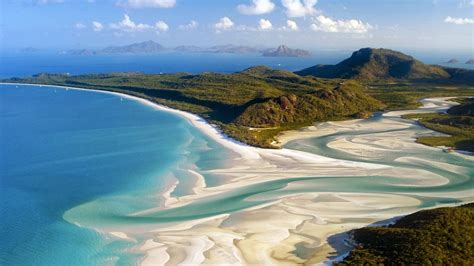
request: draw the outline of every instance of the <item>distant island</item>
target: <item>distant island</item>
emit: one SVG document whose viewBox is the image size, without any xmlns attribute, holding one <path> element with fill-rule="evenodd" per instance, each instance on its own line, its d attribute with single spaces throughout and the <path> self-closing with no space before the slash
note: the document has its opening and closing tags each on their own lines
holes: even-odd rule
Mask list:
<svg viewBox="0 0 474 266">
<path fill-rule="evenodd" d="M 456 59 L 451 59 L 446 62 L 448 64 L 457 64 L 460 62 Z"/>
<path fill-rule="evenodd" d="M 13 78 L 2 81 L 13 82 L 73 86 L 92 89 L 107 90 L 125 93 L 144 98 L 163 105 L 197 114 L 216 125 L 226 134 L 238 140 L 253 146 L 272 148 L 278 147 L 278 141 L 276 137 L 280 132 L 311 125 L 316 122 L 368 117 L 373 112 L 378 111 L 415 108 L 419 106 L 418 99 L 433 96 L 472 96 L 472 91 L 464 88 L 474 85 L 474 70 L 459 69 L 425 64 L 403 53 L 386 49 L 363 48 L 353 53 L 351 57 L 335 65 L 318 65 L 296 72 L 277 70 L 264 66 L 252 67 L 236 73 L 226 74 L 208 72 L 195 75 L 186 73 L 164 74 L 118 73 L 71 76 L 62 74 L 39 74 L 29 78 Z"/>
<path fill-rule="evenodd" d="M 306 57 L 311 55 L 308 51 L 300 49 L 291 49 L 284 45 L 280 45 L 279 47 L 270 49 L 266 48 L 241 45 L 228 44 L 224 45 L 219 45 L 208 47 L 201 47 L 193 45 L 184 45 L 173 48 L 166 48 L 162 45 L 149 39 L 148 41 L 121 46 L 112 46 L 101 49 L 94 50 L 92 49 L 75 49 L 66 51 L 65 53 L 71 55 L 82 55 L 86 56 L 97 55 L 126 54 L 155 54 L 167 51 L 173 51 L 183 53 L 213 53 L 220 54 L 218 53 L 237 54 L 260 54 L 266 57 Z"/>
<path fill-rule="evenodd" d="M 219 45 L 206 48 L 194 46 L 179 46 L 174 49 L 174 51 L 182 52 L 199 53 L 224 53 L 237 54 L 256 53 L 260 53 L 264 50 L 263 49 L 255 47 L 238 45 L 227 44 L 229 45 Z"/>
<path fill-rule="evenodd" d="M 285 45 L 281 45 L 275 49 L 270 49 L 264 52 L 262 56 L 269 57 L 307 57 L 311 55 L 308 51 L 300 49 L 291 49 Z"/>
<path fill-rule="evenodd" d="M 98 50 L 91 50 L 87 49 L 71 50 L 67 51 L 67 54 L 76 55 L 90 55 L 113 54 L 146 54 L 157 53 L 165 50 L 165 48 L 160 44 L 150 40 L 150 41 L 141 42 L 123 46 L 112 46 L 108 47 Z"/>
<path fill-rule="evenodd" d="M 465 64 L 474 64 L 474 59 L 471 59 L 467 61 L 466 60 Z"/>
<path fill-rule="evenodd" d="M 220 45 L 207 48 L 200 47 L 191 45 L 187 46 L 178 46 L 173 49 L 169 49 L 156 42 L 150 40 L 148 41 L 122 46 L 112 46 L 97 50 L 85 49 L 76 49 L 67 51 L 66 54 L 75 55 L 91 55 L 114 54 L 154 54 L 166 51 L 170 51 L 192 53 L 227 53 L 234 54 L 257 53 L 262 53 L 265 49 L 247 46 L 235 45 L 230 44 L 228 45 Z"/>
</svg>

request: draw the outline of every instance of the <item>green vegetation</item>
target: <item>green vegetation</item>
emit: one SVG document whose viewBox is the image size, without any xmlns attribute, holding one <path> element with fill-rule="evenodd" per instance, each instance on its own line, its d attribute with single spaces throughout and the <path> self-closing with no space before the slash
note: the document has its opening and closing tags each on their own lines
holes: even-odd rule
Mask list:
<svg viewBox="0 0 474 266">
<path fill-rule="evenodd" d="M 363 48 L 353 53 L 351 57 L 335 65 L 318 65 L 296 72 L 298 74 L 304 76 L 312 76 L 324 78 L 340 78 L 361 80 L 367 82 L 372 82 L 382 80 L 397 80 L 423 82 L 436 82 L 460 84 L 470 85 L 474 85 L 474 71 L 470 70 L 452 68 L 448 68 L 432 65 L 427 65 L 411 57 L 400 52 L 384 49 Z"/>
<path fill-rule="evenodd" d="M 391 226 L 385 227 L 370 227 L 354 230 L 352 234 L 355 241 L 358 245 L 344 260 L 336 265 L 474 265 L 474 203 L 461 206 L 440 208 L 420 211 L 404 217 Z"/>
<path fill-rule="evenodd" d="M 417 119 L 420 124 L 430 129 L 450 135 L 448 136 L 425 136 L 417 138 L 417 142 L 420 143 L 431 146 L 444 146 L 467 151 L 474 152 L 474 100 L 465 98 L 457 101 L 463 102 L 461 105 L 455 106 L 449 109 L 447 114 L 434 113 L 422 114 L 411 114 L 403 116 L 404 118 L 411 119 Z"/>
<path fill-rule="evenodd" d="M 126 93 L 137 96 L 168 106 L 198 114 L 218 126 L 229 136 L 254 146 L 271 147 L 276 135 L 283 130 L 294 129 L 320 121 L 345 119 L 378 110 L 384 107 L 382 103 L 368 95 L 366 87 L 357 82 L 335 79 L 328 80 L 311 77 L 302 77 L 287 71 L 274 70 L 260 66 L 247 69 L 241 72 L 230 74 L 204 73 L 197 76 L 184 73 L 155 75 L 138 73 L 120 73 L 72 76 L 66 75 L 40 74 L 30 78 L 4 80 L 10 82 L 16 82 L 70 86 Z"/>
</svg>

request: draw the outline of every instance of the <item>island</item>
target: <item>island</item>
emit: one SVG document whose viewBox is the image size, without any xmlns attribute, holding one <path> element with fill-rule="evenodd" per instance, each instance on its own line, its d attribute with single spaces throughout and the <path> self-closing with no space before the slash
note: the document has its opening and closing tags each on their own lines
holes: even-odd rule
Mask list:
<svg viewBox="0 0 474 266">
<path fill-rule="evenodd" d="M 151 54 L 161 52 L 166 49 L 160 44 L 150 40 L 150 41 L 141 42 L 123 46 L 110 46 L 102 49 L 96 50 L 84 49 L 70 50 L 65 53 L 72 55 L 100 55 L 104 54 L 108 55 L 115 54 Z"/>
<path fill-rule="evenodd" d="M 474 64 L 474 59 L 469 59 L 469 60 L 464 63 L 466 64 Z"/>
<path fill-rule="evenodd" d="M 448 64 L 458 64 L 459 62 L 459 60 L 455 59 L 451 59 L 446 62 Z"/>
<path fill-rule="evenodd" d="M 270 49 L 264 52 L 262 55 L 266 57 L 308 57 L 311 55 L 308 51 L 301 49 L 292 49 L 290 48 L 285 45 L 281 45 L 274 49 Z"/>
</svg>

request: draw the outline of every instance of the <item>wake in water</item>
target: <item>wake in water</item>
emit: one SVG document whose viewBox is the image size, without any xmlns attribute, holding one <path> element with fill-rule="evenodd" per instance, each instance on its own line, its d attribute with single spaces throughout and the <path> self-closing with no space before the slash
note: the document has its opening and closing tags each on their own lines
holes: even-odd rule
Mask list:
<svg viewBox="0 0 474 266">
<path fill-rule="evenodd" d="M 436 133 L 418 126 L 411 121 L 399 118 L 400 113 L 389 113 L 371 119 L 323 123 L 294 134 L 283 136 L 282 140 L 288 143 L 280 150 L 268 150 L 249 147 L 232 142 L 226 142 L 215 130 L 193 116 L 185 116 L 192 123 L 226 147 L 209 140 L 210 150 L 230 149 L 236 154 L 229 157 L 225 166 L 218 168 L 201 168 L 195 164 L 185 164 L 181 170 L 186 178 L 182 178 L 161 195 L 165 200 L 164 204 L 153 208 L 120 212 L 103 210 L 124 210 L 131 200 L 126 195 L 104 198 L 75 207 L 64 214 L 64 218 L 73 223 L 108 233 L 134 243 L 136 248 L 131 251 L 145 254 L 142 264 L 210 264 L 214 263 L 241 264 L 315 263 L 327 261 L 349 250 L 344 244 L 344 231 L 441 204 L 452 204 L 474 200 L 474 171 L 471 157 L 454 153 L 443 153 L 441 149 L 423 146 L 414 142 L 416 136 Z M 440 111 L 454 104 L 442 99 L 432 99 L 424 102 L 426 107 L 417 111 Z M 176 193 L 176 189 L 183 186 L 189 188 Z M 112 209 L 109 204 L 120 207 Z"/>
</svg>

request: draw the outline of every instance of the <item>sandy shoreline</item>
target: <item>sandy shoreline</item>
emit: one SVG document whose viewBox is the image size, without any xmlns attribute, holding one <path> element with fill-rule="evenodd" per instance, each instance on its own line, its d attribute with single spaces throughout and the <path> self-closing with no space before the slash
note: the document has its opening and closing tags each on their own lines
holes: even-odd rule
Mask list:
<svg viewBox="0 0 474 266">
<path fill-rule="evenodd" d="M 158 227 L 154 230 L 138 233 L 148 237 L 140 251 L 147 254 L 141 265 L 175 265 L 220 264 L 233 265 L 250 264 L 269 265 L 314 264 L 333 259 L 339 255 L 348 252 L 349 248 L 331 238 L 340 233 L 417 210 L 421 200 L 409 193 L 405 194 L 361 193 L 331 191 L 325 192 L 295 193 L 282 196 L 268 204 L 231 213 L 198 220 L 186 221 L 166 227 Z M 0 83 L 0 84 L 42 86 L 89 91 L 111 94 L 136 101 L 162 111 L 173 113 L 180 116 L 221 145 L 239 155 L 227 168 L 210 170 L 206 172 L 228 177 L 229 182 L 215 187 L 207 187 L 203 176 L 197 172 L 191 172 L 196 178 L 195 194 L 175 198 L 171 196 L 172 189 L 163 195 L 167 199 L 166 208 L 173 208 L 191 203 L 210 196 L 225 193 L 254 184 L 282 179 L 310 176 L 361 176 L 392 175 L 410 179 L 411 186 L 442 186 L 449 181 L 444 177 L 425 171 L 393 167 L 389 165 L 334 159 L 307 152 L 289 149 L 270 150 L 252 147 L 230 139 L 197 115 L 169 108 L 138 97 L 120 93 L 71 87 L 30 84 Z M 411 134 L 403 131 L 411 125 L 402 122 L 390 121 L 372 125 L 365 125 L 357 120 L 338 122 L 329 122 L 295 132 L 284 133 L 281 137 L 281 143 L 287 143 L 293 140 L 327 135 L 345 130 L 359 130 L 365 127 L 398 130 L 391 138 L 385 135 L 337 139 L 328 144 L 330 148 L 365 158 L 377 158 L 393 150 L 418 149 Z M 427 103 L 422 111 L 441 110 L 450 105 L 440 98 Z M 465 195 L 461 192 L 456 194 L 431 193 L 430 196 L 445 197 L 456 197 L 462 200 L 473 200 L 473 196 Z M 304 182 L 295 182 L 287 185 L 287 189 L 301 189 L 308 185 Z M 134 232 L 111 232 L 115 237 L 130 238 Z M 411 157 L 396 158 L 400 162 L 416 162 Z M 388 117 L 397 117 L 398 113 L 389 113 Z M 431 161 L 422 162 L 415 163 L 433 164 Z M 453 167 L 452 171 L 465 171 Z"/>
</svg>

